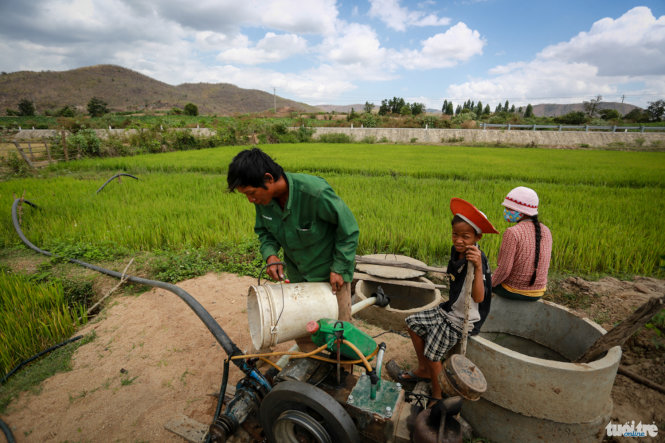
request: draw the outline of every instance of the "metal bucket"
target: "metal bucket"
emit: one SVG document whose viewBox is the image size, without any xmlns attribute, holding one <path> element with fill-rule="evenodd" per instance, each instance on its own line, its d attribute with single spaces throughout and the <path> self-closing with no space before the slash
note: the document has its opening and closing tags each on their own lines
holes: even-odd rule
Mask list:
<svg viewBox="0 0 665 443">
<path fill-rule="evenodd" d="M 253 345 L 257 350 L 271 347 L 283 342 L 309 335 L 306 326 L 309 321 L 324 318 L 338 318 L 338 310 L 337 297 L 332 293 L 331 284 L 324 282 L 304 282 L 289 284 L 267 284 L 250 286 L 247 302 L 247 311 L 250 334 Z"/>
<path fill-rule="evenodd" d="M 472 401 L 478 400 L 483 393 L 487 390 L 487 382 L 481 370 L 472 362 L 461 354 L 454 354 L 445 360 L 440 374 L 438 380 L 443 391 L 450 397 L 459 396 Z"/>
</svg>

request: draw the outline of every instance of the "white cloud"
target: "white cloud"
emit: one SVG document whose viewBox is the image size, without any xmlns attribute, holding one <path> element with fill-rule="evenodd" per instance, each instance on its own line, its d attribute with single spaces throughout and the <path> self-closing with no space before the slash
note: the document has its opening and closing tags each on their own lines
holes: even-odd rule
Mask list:
<svg viewBox="0 0 665 443">
<path fill-rule="evenodd" d="M 375 32 L 369 26 L 353 23 L 339 27 L 343 30 L 340 34 L 329 36 L 322 42 L 319 48 L 319 52 L 322 59 L 326 62 L 338 63 L 344 65 L 349 64 L 362 63 L 366 65 L 376 65 L 382 63 L 384 59 L 386 51 L 380 44 L 378 37 Z"/>
<path fill-rule="evenodd" d="M 250 43 L 248 37 L 242 34 L 237 34 L 233 36 L 212 31 L 200 31 L 194 33 L 194 39 L 196 48 L 202 51 L 212 51 L 217 52 L 226 48 L 245 47 L 249 46 Z"/>
<path fill-rule="evenodd" d="M 546 47 L 531 61 L 516 62 L 492 68 L 488 73 L 493 77 L 473 79 L 465 83 L 452 85 L 447 90 L 448 96 L 460 99 L 473 98 L 498 102 L 506 99 L 521 104 L 544 102 L 568 103 L 587 100 L 601 94 L 608 100 L 614 100 L 623 94 L 631 98 L 631 103 L 643 106 L 653 97 L 665 95 L 665 16 L 656 19 L 647 7 L 635 7 L 617 19 L 605 18 L 594 23 L 589 32 L 581 32 L 568 41 Z"/>
<path fill-rule="evenodd" d="M 398 31 L 405 31 L 408 26 L 445 26 L 450 23 L 450 19 L 432 14 L 428 14 L 422 11 L 411 11 L 407 8 L 400 6 L 399 0 L 370 0 L 371 6 L 368 16 L 377 18 L 384 22 L 387 26 Z"/>
<path fill-rule="evenodd" d="M 246 0 L 242 1 L 232 0 L 198 0 L 194 2 L 187 2 L 180 0 L 123 0 L 140 15 L 151 11 L 156 15 L 198 31 L 214 31 L 226 34 L 234 34 L 245 25 L 260 26 L 290 33 L 325 33 L 333 31 L 338 14 L 334 0 Z"/>
<path fill-rule="evenodd" d="M 247 39 L 245 43 L 223 51 L 216 58 L 223 62 L 237 63 L 248 65 L 255 65 L 264 63 L 277 62 L 284 60 L 294 55 L 303 53 L 307 51 L 307 40 L 294 34 L 286 34 L 278 35 L 269 31 L 254 47 L 249 47 Z"/>
<path fill-rule="evenodd" d="M 587 100 L 591 97 L 598 95 L 617 94 L 616 79 L 603 81 L 599 81 L 597 68 L 588 64 L 537 60 L 527 63 L 519 63 L 498 67 L 492 72 L 498 75 L 490 79 L 475 79 L 459 85 L 451 85 L 448 89 L 448 94 L 450 98 L 465 100 L 469 98 L 480 99 L 485 103 L 489 102 L 496 103 L 508 99 L 516 104 L 526 105 L 531 101 L 568 103 L 578 101 Z"/>
<path fill-rule="evenodd" d="M 665 71 L 665 16 L 656 19 L 649 8 L 643 7 L 635 7 L 617 19 L 605 18 L 594 23 L 589 32 L 581 32 L 571 40 L 547 47 L 538 56 L 539 58 L 572 62 L 586 62 L 598 67 L 600 76 L 627 75 L 663 75 Z"/>
<path fill-rule="evenodd" d="M 277 94 L 284 97 L 297 97 L 296 100 L 317 101 L 336 97 L 346 92 L 353 90 L 356 86 L 333 68 L 329 66 L 323 66 L 317 69 L 295 74 L 286 74 L 275 71 L 252 67 L 239 68 L 231 65 L 225 65 L 212 68 L 203 67 L 203 71 L 199 72 L 200 81 L 215 83 L 230 83 L 240 87 L 270 91 L 274 88 L 278 89 Z"/>
<path fill-rule="evenodd" d="M 261 22 L 264 26 L 295 33 L 328 34 L 334 32 L 338 14 L 335 0 L 273 0 L 269 2 L 262 0 L 252 0 L 252 13 L 259 16 Z"/>
<path fill-rule="evenodd" d="M 469 29 L 464 23 L 461 22 L 450 28 L 444 33 L 437 34 L 427 39 L 422 42 L 422 48 L 418 51 L 410 50 L 404 51 L 397 56 L 401 59 L 400 64 L 407 69 L 425 69 L 446 68 L 454 66 L 461 62 L 469 60 L 473 56 L 482 54 L 482 50 L 486 42 L 480 35 L 478 31 Z"/>
</svg>

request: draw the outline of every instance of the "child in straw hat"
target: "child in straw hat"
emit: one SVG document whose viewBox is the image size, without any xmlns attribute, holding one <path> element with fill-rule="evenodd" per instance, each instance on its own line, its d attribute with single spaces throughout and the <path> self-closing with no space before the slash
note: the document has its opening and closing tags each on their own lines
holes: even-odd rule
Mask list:
<svg viewBox="0 0 665 443">
<path fill-rule="evenodd" d="M 477 334 L 489 311 L 491 299 L 491 274 L 486 256 L 478 247 L 477 243 L 481 238 L 483 233 L 498 233 L 483 213 L 470 203 L 458 198 L 452 198 L 450 205 L 453 216 L 452 223 L 452 241 L 451 256 L 447 269 L 450 279 L 449 300 L 435 308 L 419 312 L 406 318 L 408 329 L 418 360 L 418 368 L 413 371 L 404 371 L 394 377 L 401 382 L 428 380 L 432 383 L 432 398 L 442 398 L 442 392 L 437 378 L 442 369 L 442 362 L 445 355 L 461 339 L 465 315 L 465 280 L 469 262 L 474 264 L 474 278 L 471 291 L 472 298 L 468 315 L 470 334 Z"/>
</svg>

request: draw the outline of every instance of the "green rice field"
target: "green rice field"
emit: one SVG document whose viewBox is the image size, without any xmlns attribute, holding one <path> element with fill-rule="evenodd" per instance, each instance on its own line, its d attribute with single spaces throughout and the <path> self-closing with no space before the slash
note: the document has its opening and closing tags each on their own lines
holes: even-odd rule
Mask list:
<svg viewBox="0 0 665 443">
<path fill-rule="evenodd" d="M 540 220 L 551 228 L 554 240 L 551 270 L 562 273 L 623 275 L 636 274 L 652 276 L 662 274 L 662 263 L 665 252 L 665 231 L 659 227 L 665 215 L 665 153 L 620 151 L 354 144 L 281 144 L 262 147 L 288 171 L 313 173 L 325 177 L 353 211 L 361 228 L 358 254 L 395 253 L 410 255 L 431 264 L 445 264 L 450 248 L 450 197 L 462 197 L 479 207 L 501 232 L 509 226 L 503 219 L 501 201 L 510 188 L 521 185 L 535 189 L 540 197 Z M 0 227 L 0 246 L 7 248 L 20 244 L 9 217 L 13 195 L 23 195 L 41 209 L 26 208 L 22 214 L 25 234 L 36 244 L 46 249 L 59 243 L 87 244 L 126 252 L 199 248 L 213 250 L 229 243 L 253 241 L 253 207 L 240 194 L 226 192 L 226 167 L 241 147 L 222 147 L 212 149 L 101 159 L 88 159 L 54 165 L 43 178 L 14 179 L 0 183 L 0 204 L 6 214 Z M 501 235 L 485 235 L 480 245 L 495 266 Z M 120 183 L 113 182 L 97 195 L 97 188 L 118 171 L 136 175 L 140 180 L 123 177 Z"/>
<path fill-rule="evenodd" d="M 554 239 L 551 271 L 561 275 L 663 276 L 665 232 L 661 227 L 665 212 L 665 153 L 589 150 L 571 150 L 353 144 L 281 144 L 262 147 L 288 171 L 313 173 L 325 177 L 354 212 L 360 226 L 359 254 L 395 253 L 413 256 L 431 265 L 446 265 L 451 244 L 449 200 L 453 197 L 464 198 L 482 209 L 500 232 L 510 226 L 503 219 L 501 201 L 510 188 L 521 185 L 535 189 L 540 197 L 540 220 L 550 227 Z M 255 245 L 254 208 L 242 194 L 226 192 L 226 167 L 241 147 L 221 148 L 103 159 L 89 159 L 58 163 L 30 178 L 16 178 L 0 182 L 0 209 L 4 215 L 0 222 L 0 253 L 23 247 L 11 223 L 11 208 L 14 198 L 22 196 L 39 207 L 23 206 L 19 214 L 25 235 L 37 246 L 67 257 L 83 258 L 89 262 L 113 261 L 121 263 L 141 252 L 170 257 L 166 272 L 170 281 L 180 281 L 192 255 L 223 257 L 235 245 Z M 85 307 L 64 304 L 61 284 L 46 284 L 0 271 L 0 374 L 6 374 L 17 362 L 71 335 L 78 323 L 76 312 L 85 320 Z M 485 235 L 480 244 L 494 267 L 501 235 Z M 248 260 L 238 272 L 255 272 L 260 266 L 251 247 L 230 260 Z M 125 176 L 108 184 L 100 193 L 95 192 L 105 181 L 120 171 L 137 176 L 139 181 Z"/>
</svg>

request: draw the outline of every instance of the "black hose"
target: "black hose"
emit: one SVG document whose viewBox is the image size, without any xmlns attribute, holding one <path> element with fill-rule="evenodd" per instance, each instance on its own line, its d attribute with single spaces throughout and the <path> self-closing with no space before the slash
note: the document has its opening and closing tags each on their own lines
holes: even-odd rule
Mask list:
<svg viewBox="0 0 665 443">
<path fill-rule="evenodd" d="M 4 421 L 0 419 L 0 427 L 5 435 L 6 439 L 7 439 L 7 443 L 15 443 L 15 439 L 14 436 L 9 427 Z"/>
<path fill-rule="evenodd" d="M 129 275 L 124 275 L 118 272 L 110 270 L 74 259 L 59 256 L 36 246 L 27 239 L 22 230 L 18 221 L 17 212 L 18 203 L 22 201 L 36 208 L 37 206 L 29 201 L 18 198 L 14 200 L 12 207 L 12 219 L 14 227 L 21 240 L 31 249 L 41 254 L 51 257 L 56 257 L 82 266 L 101 273 L 120 279 L 125 279 L 135 283 L 161 288 L 170 291 L 178 296 L 191 308 L 212 334 L 228 355 L 230 357 L 244 354 L 230 338 L 215 320 L 203 307 L 195 298 L 182 289 L 172 284 L 159 281 L 146 279 Z M 245 373 L 260 381 L 263 385 L 270 389 L 270 385 L 256 369 L 248 365 L 244 359 L 233 359 L 233 362 Z"/>
<path fill-rule="evenodd" d="M 3 377 L 0 381 L 0 385 L 4 384 L 8 378 L 25 365 L 47 353 L 48 353 L 65 345 L 83 338 L 84 336 L 80 335 L 57 344 L 46 349 L 33 356 L 28 359 L 23 361 L 16 366 Z"/>
<path fill-rule="evenodd" d="M 105 186 L 115 178 L 119 177 L 120 176 L 126 176 L 139 180 L 138 178 L 132 175 L 125 173 L 119 173 L 115 175 L 107 180 L 96 192 L 96 194 L 100 192 Z"/>
<path fill-rule="evenodd" d="M 213 419 L 213 424 L 219 416 L 223 404 L 227 386 L 228 381 L 229 365 L 229 361 L 227 358 L 224 362 L 224 368 L 221 387 L 215 412 Z M 210 431 L 206 436 L 205 443 L 210 443 L 211 437 Z"/>
<path fill-rule="evenodd" d="M 74 337 L 50 347 L 47 349 L 42 351 L 30 358 L 20 363 L 16 366 L 3 377 L 0 381 L 0 385 L 4 384 L 9 378 L 11 376 L 22 367 L 27 364 L 36 359 L 47 353 L 59 348 L 65 345 L 83 338 L 83 335 L 78 336 Z M 14 443 L 15 441 L 14 437 L 9 426 L 5 422 L 0 419 L 0 427 L 5 435 L 8 443 Z"/>
</svg>

